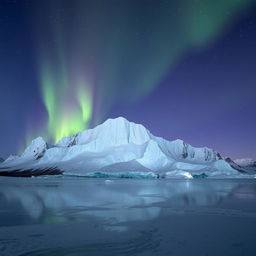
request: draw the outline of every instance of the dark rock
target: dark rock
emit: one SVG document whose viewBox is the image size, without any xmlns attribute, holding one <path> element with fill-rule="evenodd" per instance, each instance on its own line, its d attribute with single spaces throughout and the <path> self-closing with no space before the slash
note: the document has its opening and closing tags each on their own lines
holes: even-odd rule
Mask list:
<svg viewBox="0 0 256 256">
<path fill-rule="evenodd" d="M 59 175 L 63 173 L 61 170 L 56 167 L 49 167 L 51 168 L 35 169 L 14 169 L 4 168 L 0 168 L 0 176 L 21 177 L 30 177 L 34 176 L 51 175 Z"/>
</svg>

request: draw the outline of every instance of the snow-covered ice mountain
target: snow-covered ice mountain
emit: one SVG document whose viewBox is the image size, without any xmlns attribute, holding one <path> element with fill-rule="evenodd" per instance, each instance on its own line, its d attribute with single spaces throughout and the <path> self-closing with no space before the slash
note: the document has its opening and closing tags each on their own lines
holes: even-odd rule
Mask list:
<svg viewBox="0 0 256 256">
<path fill-rule="evenodd" d="M 235 163 L 241 166 L 246 167 L 252 167 L 252 166 L 256 167 L 256 161 L 250 158 L 240 158 L 242 159 L 238 159 L 234 160 Z"/>
<path fill-rule="evenodd" d="M 237 159 L 233 161 L 237 164 L 237 165 L 248 173 L 256 173 L 256 161 L 250 158 L 245 158 L 243 159 Z"/>
<path fill-rule="evenodd" d="M 96 176 L 103 177 L 173 177 L 181 177 L 191 178 L 195 175 L 200 175 L 203 173 L 209 176 L 230 176 L 239 175 L 238 171 L 231 167 L 229 163 L 222 159 L 219 153 L 207 147 L 199 148 L 194 147 L 181 140 L 168 141 L 162 138 L 154 136 L 143 126 L 129 121 L 122 117 L 114 119 L 109 119 L 104 122 L 93 129 L 86 130 L 78 133 L 73 136 L 65 137 L 59 141 L 56 145 L 50 146 L 40 137 L 32 141 L 21 156 L 11 156 L 4 161 L 0 166 L 0 174 L 4 175 L 9 174 L 14 174 L 18 176 L 23 173 L 26 176 L 46 174 L 56 174 L 61 173 L 71 175 L 82 175 L 92 177 Z"/>
</svg>

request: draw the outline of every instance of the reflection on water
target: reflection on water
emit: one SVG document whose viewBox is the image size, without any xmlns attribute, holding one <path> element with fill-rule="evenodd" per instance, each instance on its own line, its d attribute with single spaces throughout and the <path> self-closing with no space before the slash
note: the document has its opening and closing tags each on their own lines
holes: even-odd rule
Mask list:
<svg viewBox="0 0 256 256">
<path fill-rule="evenodd" d="M 243 255 L 246 249 L 246 255 L 255 255 L 250 253 L 255 249 L 253 241 L 256 234 L 256 185 L 254 180 L 124 180 L 117 179 L 110 182 L 103 179 L 94 179 L 55 177 L 45 178 L 41 177 L 32 179 L 14 178 L 0 178 L 0 255 L 86 255 L 140 255 L 186 255 L 191 252 L 197 255 Z"/>
</svg>

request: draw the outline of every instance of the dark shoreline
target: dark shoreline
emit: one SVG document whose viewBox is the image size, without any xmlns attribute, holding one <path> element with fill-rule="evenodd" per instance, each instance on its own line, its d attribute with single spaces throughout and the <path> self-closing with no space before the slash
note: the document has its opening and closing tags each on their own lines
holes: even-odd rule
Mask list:
<svg viewBox="0 0 256 256">
<path fill-rule="evenodd" d="M 59 175 L 63 174 L 63 171 L 55 167 L 50 167 L 52 168 L 36 169 L 9 169 L 5 168 L 1 169 L 0 167 L 0 176 L 19 177 L 30 177 L 34 176 L 51 175 Z"/>
</svg>

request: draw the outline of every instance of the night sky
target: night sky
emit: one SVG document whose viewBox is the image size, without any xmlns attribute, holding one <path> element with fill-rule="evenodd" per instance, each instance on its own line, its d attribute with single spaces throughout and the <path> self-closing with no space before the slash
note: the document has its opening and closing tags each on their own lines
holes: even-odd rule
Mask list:
<svg viewBox="0 0 256 256">
<path fill-rule="evenodd" d="M 53 143 L 63 137 L 94 126 L 109 118 L 122 116 L 133 122 L 141 123 L 155 135 L 171 140 L 180 138 L 195 146 L 207 146 L 215 149 L 225 156 L 236 158 L 256 158 L 256 31 L 256 0 L 166 0 L 42 0 L 0 0 L 0 139 L 1 143 L 0 156 L 6 157 L 12 153 L 20 153 L 31 140 L 40 135 Z"/>
</svg>

